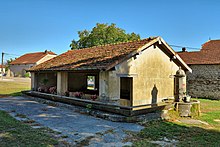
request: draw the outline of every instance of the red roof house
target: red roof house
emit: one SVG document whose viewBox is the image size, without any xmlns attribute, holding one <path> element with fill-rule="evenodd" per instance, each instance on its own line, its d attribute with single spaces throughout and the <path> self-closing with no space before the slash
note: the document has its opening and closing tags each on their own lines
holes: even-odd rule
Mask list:
<svg viewBox="0 0 220 147">
<path fill-rule="evenodd" d="M 2 70 L 4 74 L 5 72 L 5 66 L 4 65 L 0 65 L 0 76 L 2 76 Z"/>
<path fill-rule="evenodd" d="M 45 52 L 41 52 L 29 53 L 26 54 L 21 56 L 10 63 L 10 69 L 12 73 L 13 71 L 14 76 L 24 76 L 26 72 L 25 70 L 26 70 L 34 66 L 44 62 L 57 56 L 56 55 L 56 54 L 50 51 L 45 50 Z"/>
<path fill-rule="evenodd" d="M 202 47 L 200 51 L 192 52 L 183 51 L 178 53 L 181 58 L 189 65 L 192 70 L 192 73 L 188 73 L 187 80 L 187 90 L 191 96 L 196 97 L 200 97 L 205 98 L 203 97 L 215 99 L 220 99 L 220 88 L 218 88 L 220 84 L 220 40 L 210 40 L 208 41 L 202 45 Z"/>
</svg>

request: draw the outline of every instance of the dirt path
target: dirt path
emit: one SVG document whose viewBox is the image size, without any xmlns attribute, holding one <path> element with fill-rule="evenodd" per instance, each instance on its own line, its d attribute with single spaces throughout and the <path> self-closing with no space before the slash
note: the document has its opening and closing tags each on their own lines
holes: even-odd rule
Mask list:
<svg viewBox="0 0 220 147">
<path fill-rule="evenodd" d="M 29 99 L 25 97 L 8 97 L 6 98 L 0 98 L 0 109 L 10 112 L 11 116 L 16 116 L 20 115 L 25 116 L 30 119 L 35 121 L 43 126 L 49 127 L 55 131 L 61 132 L 62 135 L 65 136 L 65 140 L 73 145 L 86 146 L 86 145 L 93 146 L 118 146 L 131 145 L 131 142 L 122 142 L 127 136 L 126 131 L 132 131 L 137 132 L 144 128 L 138 124 L 113 122 L 101 119 L 86 115 L 81 114 L 65 108 L 61 108 L 39 103 L 35 101 Z"/>
</svg>

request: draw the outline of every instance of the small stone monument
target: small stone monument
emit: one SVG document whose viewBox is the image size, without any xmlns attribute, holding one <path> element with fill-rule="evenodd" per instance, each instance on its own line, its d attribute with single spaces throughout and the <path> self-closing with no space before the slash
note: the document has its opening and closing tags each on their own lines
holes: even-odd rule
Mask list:
<svg viewBox="0 0 220 147">
<path fill-rule="evenodd" d="M 191 97 L 186 95 L 186 75 L 184 71 L 184 70 L 181 69 L 181 66 L 177 72 L 176 71 L 175 80 L 175 101 L 174 99 L 175 105 L 175 110 L 178 111 L 179 115 L 182 116 L 189 117 L 187 116 L 193 117 L 191 116 L 196 116 L 200 115 L 200 102 L 196 100 L 192 101 L 190 99 Z"/>
</svg>

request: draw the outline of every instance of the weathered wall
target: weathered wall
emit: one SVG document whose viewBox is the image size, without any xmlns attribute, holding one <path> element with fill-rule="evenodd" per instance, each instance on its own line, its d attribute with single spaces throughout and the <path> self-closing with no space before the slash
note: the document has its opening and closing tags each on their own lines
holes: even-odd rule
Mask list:
<svg viewBox="0 0 220 147">
<path fill-rule="evenodd" d="M 152 46 L 147 49 L 135 58 L 130 58 L 129 60 L 125 61 L 119 65 L 116 66 L 116 71 L 110 71 L 108 75 L 103 76 L 104 81 L 107 88 L 105 88 L 106 94 L 110 97 L 108 98 L 120 99 L 120 77 L 133 77 L 133 99 L 132 104 L 133 106 L 137 105 L 150 104 L 154 103 L 161 102 L 162 99 L 170 97 L 174 97 L 174 76 L 176 72 L 179 68 L 174 62 L 170 61 L 169 57 L 157 47 L 155 48 Z M 102 84 L 104 83 L 99 83 Z"/>
<path fill-rule="evenodd" d="M 99 77 L 99 84 L 100 86 L 99 91 L 99 95 L 104 99 L 115 100 L 119 100 L 120 98 L 120 79 L 121 78 L 117 77 L 117 72 L 115 71 L 102 71 L 104 72 L 100 72 Z"/>
<path fill-rule="evenodd" d="M 137 75 L 133 77 L 133 102 L 132 102 L 134 106 L 137 105 L 148 104 L 160 102 L 162 99 L 175 96 L 174 95 L 174 79 L 173 74 L 174 76 L 179 67 L 174 63 L 173 63 L 167 55 L 157 47 L 155 48 L 152 46 L 144 51 L 135 59 L 133 58 L 129 60 L 131 61 L 124 62 L 121 67 L 120 72 L 123 73 L 127 70 L 129 74 L 137 74 Z"/>
<path fill-rule="evenodd" d="M 12 73 L 13 71 L 14 76 L 24 76 L 25 72 L 26 73 L 25 69 L 26 70 L 36 65 L 37 64 L 22 64 L 16 65 L 18 64 L 14 65 L 10 65 L 10 69 Z"/>
<path fill-rule="evenodd" d="M 37 79 L 36 73 L 32 72 L 31 73 L 31 90 L 37 90 L 37 82 L 36 77 Z"/>
<path fill-rule="evenodd" d="M 207 98 L 216 99 L 220 99 L 220 65 L 190 65 L 191 70 L 192 68 L 192 73 L 187 73 L 187 91 L 190 96 L 195 97 Z"/>
<path fill-rule="evenodd" d="M 57 72 L 57 85 L 56 83 L 57 87 L 57 94 L 60 95 L 65 95 L 65 93 L 68 89 L 68 73 L 66 72 Z"/>
<path fill-rule="evenodd" d="M 36 80 L 35 88 L 37 85 L 37 88 L 41 86 L 47 86 L 49 87 L 53 86 L 57 86 L 57 73 L 55 72 L 50 72 L 46 73 L 35 73 L 35 82 Z M 45 84 L 47 85 L 45 85 L 43 81 L 45 80 L 43 79 L 48 79 L 48 82 Z"/>
</svg>

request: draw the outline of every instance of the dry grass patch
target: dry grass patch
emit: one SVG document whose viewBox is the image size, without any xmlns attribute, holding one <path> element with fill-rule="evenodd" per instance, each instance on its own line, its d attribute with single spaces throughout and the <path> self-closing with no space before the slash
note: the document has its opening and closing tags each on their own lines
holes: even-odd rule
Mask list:
<svg viewBox="0 0 220 147">
<path fill-rule="evenodd" d="M 17 80 L 5 81 L 0 80 L 0 98 L 2 97 L 6 97 L 4 96 L 9 95 L 16 96 L 21 94 L 21 91 L 26 90 L 30 90 L 30 80 L 28 79 L 26 79 L 22 81 L 22 78 L 21 80 Z"/>
</svg>

